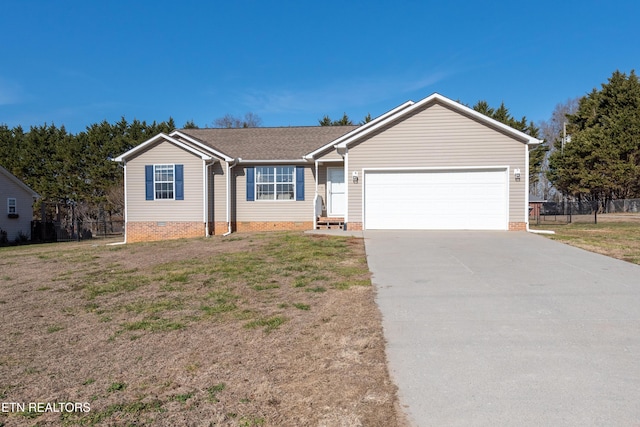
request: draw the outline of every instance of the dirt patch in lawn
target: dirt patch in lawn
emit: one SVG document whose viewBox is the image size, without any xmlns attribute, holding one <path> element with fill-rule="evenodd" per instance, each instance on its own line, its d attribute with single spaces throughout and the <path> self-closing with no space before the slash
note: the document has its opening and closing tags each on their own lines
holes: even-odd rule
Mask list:
<svg viewBox="0 0 640 427">
<path fill-rule="evenodd" d="M 0 403 L 6 404 L 0 415 L 0 426 L 29 425 L 285 426 L 404 426 L 404 419 L 397 409 L 396 389 L 389 379 L 379 312 L 375 303 L 361 239 L 284 233 L 265 233 L 120 246 L 97 245 L 91 242 L 0 249 L 0 309 L 2 336 L 0 343 Z M 72 411 L 64 402 L 85 405 Z M 42 403 L 35 410 L 28 403 Z"/>
</svg>

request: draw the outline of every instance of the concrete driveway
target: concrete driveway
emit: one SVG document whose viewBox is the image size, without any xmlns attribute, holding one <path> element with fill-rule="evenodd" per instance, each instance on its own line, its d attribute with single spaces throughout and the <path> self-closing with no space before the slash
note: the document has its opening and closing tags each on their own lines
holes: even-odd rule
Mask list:
<svg viewBox="0 0 640 427">
<path fill-rule="evenodd" d="M 366 231 L 364 235 L 367 255 L 382 315 L 391 375 L 399 388 L 400 401 L 415 426 L 640 426 L 640 267 L 558 243 L 537 235 L 515 232 Z"/>
</svg>

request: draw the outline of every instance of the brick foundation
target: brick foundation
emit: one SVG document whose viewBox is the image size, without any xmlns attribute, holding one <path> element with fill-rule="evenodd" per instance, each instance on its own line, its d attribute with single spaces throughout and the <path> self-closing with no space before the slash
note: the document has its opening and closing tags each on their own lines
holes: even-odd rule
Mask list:
<svg viewBox="0 0 640 427">
<path fill-rule="evenodd" d="M 212 231 L 214 235 L 220 235 L 224 234 L 228 232 L 228 223 L 226 222 L 216 222 L 213 224 L 213 228 L 210 228 L 210 231 Z"/>
<path fill-rule="evenodd" d="M 205 237 L 205 225 L 201 222 L 189 222 L 153 221 L 151 222 L 130 222 L 126 223 L 126 237 L 127 243 L 177 239 L 182 238 Z"/>
<path fill-rule="evenodd" d="M 240 232 L 263 231 L 293 231 L 297 230 L 304 231 L 313 229 L 313 221 L 290 222 L 284 221 L 265 222 L 251 221 L 249 222 L 236 222 L 232 224 L 234 231 Z"/>
<path fill-rule="evenodd" d="M 526 231 L 526 223 L 524 222 L 509 222 L 509 231 Z"/>
<path fill-rule="evenodd" d="M 346 225 L 346 230 L 356 231 L 360 231 L 363 230 L 363 227 L 361 222 L 348 222 Z"/>
</svg>

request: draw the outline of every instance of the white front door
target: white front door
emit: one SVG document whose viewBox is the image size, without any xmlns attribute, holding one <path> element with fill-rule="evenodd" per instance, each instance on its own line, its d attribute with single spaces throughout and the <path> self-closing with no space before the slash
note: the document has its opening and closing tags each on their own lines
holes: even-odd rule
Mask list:
<svg viewBox="0 0 640 427">
<path fill-rule="evenodd" d="M 345 192 L 346 189 L 344 175 L 344 168 L 330 167 L 332 168 L 327 168 L 327 215 L 331 217 L 340 217 L 344 216 L 345 210 L 346 195 Z"/>
</svg>

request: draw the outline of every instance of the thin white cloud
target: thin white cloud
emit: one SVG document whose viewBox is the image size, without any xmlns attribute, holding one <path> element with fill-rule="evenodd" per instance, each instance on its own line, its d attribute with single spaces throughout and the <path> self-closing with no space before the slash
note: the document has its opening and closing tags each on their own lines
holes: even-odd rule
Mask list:
<svg viewBox="0 0 640 427">
<path fill-rule="evenodd" d="M 404 94 L 429 87 L 447 78 L 449 74 L 444 72 L 435 72 L 430 74 L 414 76 L 408 75 L 388 77 L 372 77 L 344 82 L 332 82 L 320 87 L 300 90 L 284 89 L 271 91 L 257 90 L 248 91 L 242 95 L 243 102 L 250 110 L 265 114 L 296 112 L 314 112 L 331 111 L 336 109 L 367 105 L 396 97 L 400 94 Z"/>
</svg>

